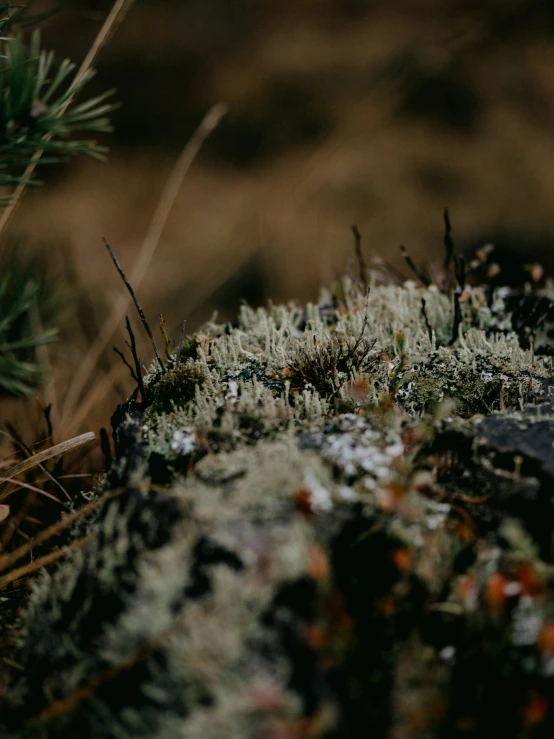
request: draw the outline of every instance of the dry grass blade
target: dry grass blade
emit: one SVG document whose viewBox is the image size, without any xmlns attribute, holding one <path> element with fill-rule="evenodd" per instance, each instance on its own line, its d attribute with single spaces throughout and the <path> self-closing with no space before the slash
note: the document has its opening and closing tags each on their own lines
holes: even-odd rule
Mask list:
<svg viewBox="0 0 554 739">
<path fill-rule="evenodd" d="M 85 420 L 91 411 L 96 407 L 97 403 L 105 397 L 124 376 L 126 368 L 122 365 L 118 364 L 114 364 L 105 376 L 98 378 L 89 391 L 72 413 L 65 421 L 61 428 L 63 436 L 74 434 Z"/>
<path fill-rule="evenodd" d="M 11 552 L 0 556 L 0 572 L 10 567 L 29 553 L 34 548 L 44 543 L 58 534 L 71 525 L 78 519 L 83 516 L 112 499 L 120 495 L 124 492 L 124 488 L 114 490 L 110 491 L 97 499 L 85 505 L 74 513 L 66 516 L 60 521 L 50 526 L 39 534 L 29 542 L 23 545 Z"/>
<path fill-rule="evenodd" d="M 0 577 L 0 589 L 4 588 L 8 584 L 36 570 L 53 563 L 64 556 L 69 552 L 83 547 L 95 537 L 91 534 L 70 544 L 62 549 L 53 552 L 38 559 L 34 560 L 30 563 L 14 570 L 7 574 Z"/>
<path fill-rule="evenodd" d="M 165 185 L 156 208 L 148 231 L 135 261 L 135 266 L 130 276 L 129 280 L 137 291 L 145 276 L 185 177 L 206 139 L 218 125 L 227 110 L 223 104 L 217 104 L 209 111 L 184 148 Z M 83 389 L 90 377 L 117 327 L 127 311 L 131 298 L 125 295 L 121 295 L 82 362 L 68 390 L 62 412 L 62 423 L 71 416 Z"/>
<path fill-rule="evenodd" d="M 0 477 L 0 483 L 7 482 L 12 482 L 14 485 L 13 489 L 0 494 L 0 500 L 4 500 L 11 495 L 20 489 L 24 488 L 49 498 L 56 502 L 61 504 L 61 501 L 55 496 L 37 487 L 22 481 L 18 481 L 14 482 L 13 478 Z"/>
<path fill-rule="evenodd" d="M 98 54 L 121 22 L 134 0 L 116 0 L 111 10 L 82 63 L 72 84 L 76 84 L 90 68 Z M 20 183 L 14 192 L 10 203 L 3 211 L 0 221 L 0 238 L 21 200 L 26 188 L 26 186 L 43 154 L 43 149 L 38 149 L 33 156 L 26 169 Z M 61 107 L 59 115 L 64 115 L 74 96 L 70 96 L 65 105 Z M 46 135 L 44 140 L 49 140 L 50 136 Z"/>
<path fill-rule="evenodd" d="M 60 443 L 38 453 L 24 460 L 10 468 L 6 471 L 4 477 L 7 481 L 20 474 L 39 465 L 53 457 L 66 453 L 84 444 L 94 440 L 96 436 L 94 432 L 88 432 Z"/>
<path fill-rule="evenodd" d="M 11 433 L 7 434 L 8 438 L 24 453 L 26 454 L 28 458 L 32 457 L 32 448 L 23 441 L 17 433 L 14 428 L 11 428 Z M 39 461 L 37 465 L 50 480 L 62 493 L 71 502 L 71 497 L 57 478 L 53 476 L 51 472 Z"/>
</svg>

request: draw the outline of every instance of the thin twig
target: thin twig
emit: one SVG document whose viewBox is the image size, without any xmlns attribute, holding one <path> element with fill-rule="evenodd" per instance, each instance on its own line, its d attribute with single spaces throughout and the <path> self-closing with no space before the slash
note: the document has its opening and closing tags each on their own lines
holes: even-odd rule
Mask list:
<svg viewBox="0 0 554 739">
<path fill-rule="evenodd" d="M 426 307 L 426 303 L 425 298 L 422 297 L 421 302 L 421 310 L 427 330 L 429 339 L 432 344 L 433 341 L 433 331 L 427 314 Z"/>
<path fill-rule="evenodd" d="M 456 277 L 461 291 L 463 291 L 465 287 L 466 281 L 466 266 L 465 259 L 462 255 L 454 257 Z"/>
<path fill-rule="evenodd" d="M 143 243 L 135 261 L 135 266 L 129 277 L 137 290 L 147 271 L 181 187 L 182 183 L 204 142 L 219 124 L 227 110 L 226 106 L 220 103 L 210 109 L 184 148 L 165 184 Z M 74 414 L 74 406 L 110 339 L 124 315 L 128 304 L 128 299 L 123 297 L 116 303 L 81 364 L 66 395 L 62 413 L 65 423 L 69 424 Z"/>
<path fill-rule="evenodd" d="M 138 384 L 138 379 L 136 375 L 135 371 L 131 365 L 130 365 L 122 351 L 120 350 L 114 345 L 112 348 L 114 352 L 118 355 L 123 363 L 128 369 L 130 373 L 133 380 Z"/>
<path fill-rule="evenodd" d="M 181 356 L 184 342 L 186 327 L 186 318 L 183 322 L 180 335 L 178 348 L 176 356 L 176 366 L 180 365 L 181 360 Z"/>
<path fill-rule="evenodd" d="M 168 334 L 167 329 L 167 325 L 164 316 L 160 313 L 159 317 L 160 325 L 160 330 L 162 334 L 163 339 L 164 339 L 166 359 L 170 359 L 172 353 L 171 340 Z"/>
<path fill-rule="evenodd" d="M 449 268 L 454 252 L 454 243 L 451 235 L 452 229 L 448 208 L 444 208 L 443 216 L 445 228 L 443 240 L 445 251 L 444 269 L 446 274 Z"/>
<path fill-rule="evenodd" d="M 400 250 L 403 257 L 406 262 L 410 268 L 416 276 L 422 283 L 425 287 L 429 287 L 431 282 L 416 266 L 404 245 L 400 245 Z"/>
<path fill-rule="evenodd" d="M 142 401 L 146 401 L 146 390 L 143 382 L 140 361 L 137 350 L 135 338 L 128 315 L 126 318 L 126 326 L 130 341 L 130 345 L 131 352 L 135 365 L 135 374 L 138 387 L 141 394 Z"/>
<path fill-rule="evenodd" d="M 454 303 L 454 313 L 452 334 L 450 344 L 452 346 L 458 338 L 459 330 L 462 321 L 461 306 L 460 299 L 465 287 L 466 277 L 465 260 L 463 256 L 455 256 L 454 259 L 456 277 L 458 284 L 455 289 L 453 297 Z"/>
<path fill-rule="evenodd" d="M 105 427 L 101 427 L 100 431 L 101 447 L 104 457 L 106 470 L 109 470 L 112 464 L 113 460 L 112 450 L 108 433 Z"/>
<path fill-rule="evenodd" d="M 354 236 L 356 257 L 358 265 L 360 281 L 364 289 L 364 295 L 368 292 L 367 268 L 361 247 L 361 234 L 356 224 L 354 224 L 351 229 Z"/>
<path fill-rule="evenodd" d="M 162 371 L 165 373 L 166 369 L 158 350 L 154 337 L 147 321 L 141 305 L 132 286 L 126 276 L 120 264 L 114 251 L 106 239 L 103 238 L 104 243 L 111 257 L 113 262 L 133 300 L 137 309 L 140 318 L 153 346 L 154 353 Z"/>
</svg>

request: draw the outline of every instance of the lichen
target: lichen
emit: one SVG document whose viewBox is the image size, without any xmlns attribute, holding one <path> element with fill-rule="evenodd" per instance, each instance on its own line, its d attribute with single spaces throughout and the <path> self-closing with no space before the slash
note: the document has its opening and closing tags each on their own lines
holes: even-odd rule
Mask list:
<svg viewBox="0 0 554 739">
<path fill-rule="evenodd" d="M 123 492 L 78 528 L 91 540 L 34 583 L 8 651 L 2 690 L 2 735 L 9 737 L 197 739 L 322 737 L 425 739 L 432 737 L 548 737 L 554 723 L 554 557 L 552 361 L 534 351 L 539 330 L 525 331 L 512 314 L 520 304 L 507 289 L 488 295 L 477 286 L 461 294 L 458 326 L 452 296 L 433 287 L 379 285 L 374 276 L 368 296 L 348 278 L 314 305 L 243 308 L 233 324 L 208 323 L 169 360 L 166 374 L 154 365 L 145 378 L 145 397 L 134 396 L 113 415 L 116 460 L 97 492 L 113 487 Z M 539 327 L 548 336 L 546 318 Z"/>
</svg>

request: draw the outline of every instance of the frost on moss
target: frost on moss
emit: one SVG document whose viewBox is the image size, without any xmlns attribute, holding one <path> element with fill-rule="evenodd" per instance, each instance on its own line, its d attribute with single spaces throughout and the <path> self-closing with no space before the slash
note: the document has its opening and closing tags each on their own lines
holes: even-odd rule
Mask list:
<svg viewBox="0 0 554 739">
<path fill-rule="evenodd" d="M 8 651 L 2 687 L 2 737 L 52 737 L 236 739 L 485 737 L 547 737 L 554 730 L 553 465 L 552 361 L 547 352 L 549 321 L 527 332 L 518 317 L 522 300 L 501 289 L 489 298 L 479 288 L 465 289 L 457 323 L 452 298 L 433 287 L 372 285 L 368 297 L 347 279 L 315 305 L 242 309 L 236 323 L 206 325 L 168 364 L 167 374 L 153 367 L 145 378 L 146 396 L 121 405 L 112 419 L 117 456 L 104 485 L 125 490 L 84 526 L 91 543 L 37 580 Z"/>
</svg>

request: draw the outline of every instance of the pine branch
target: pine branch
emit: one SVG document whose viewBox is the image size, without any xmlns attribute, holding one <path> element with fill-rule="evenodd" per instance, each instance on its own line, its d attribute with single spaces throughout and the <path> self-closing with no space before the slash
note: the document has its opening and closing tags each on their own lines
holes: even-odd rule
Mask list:
<svg viewBox="0 0 554 739">
<path fill-rule="evenodd" d="M 37 185 L 38 181 L 31 172 L 24 172 L 39 149 L 43 152 L 42 163 L 58 163 L 78 154 L 102 160 L 107 150 L 92 139 L 74 139 L 75 136 L 112 131 L 108 115 L 116 105 L 107 101 L 114 91 L 107 92 L 78 104 L 73 101 L 95 74 L 90 69 L 78 78 L 70 79 L 76 65 L 66 59 L 55 69 L 53 52 L 41 51 L 39 32 L 34 31 L 28 50 L 19 36 L 9 36 L 0 41 L 0 188 L 9 188 L 15 185 Z M 0 198 L 0 207 L 9 204 L 11 198 L 9 194 Z"/>
</svg>

